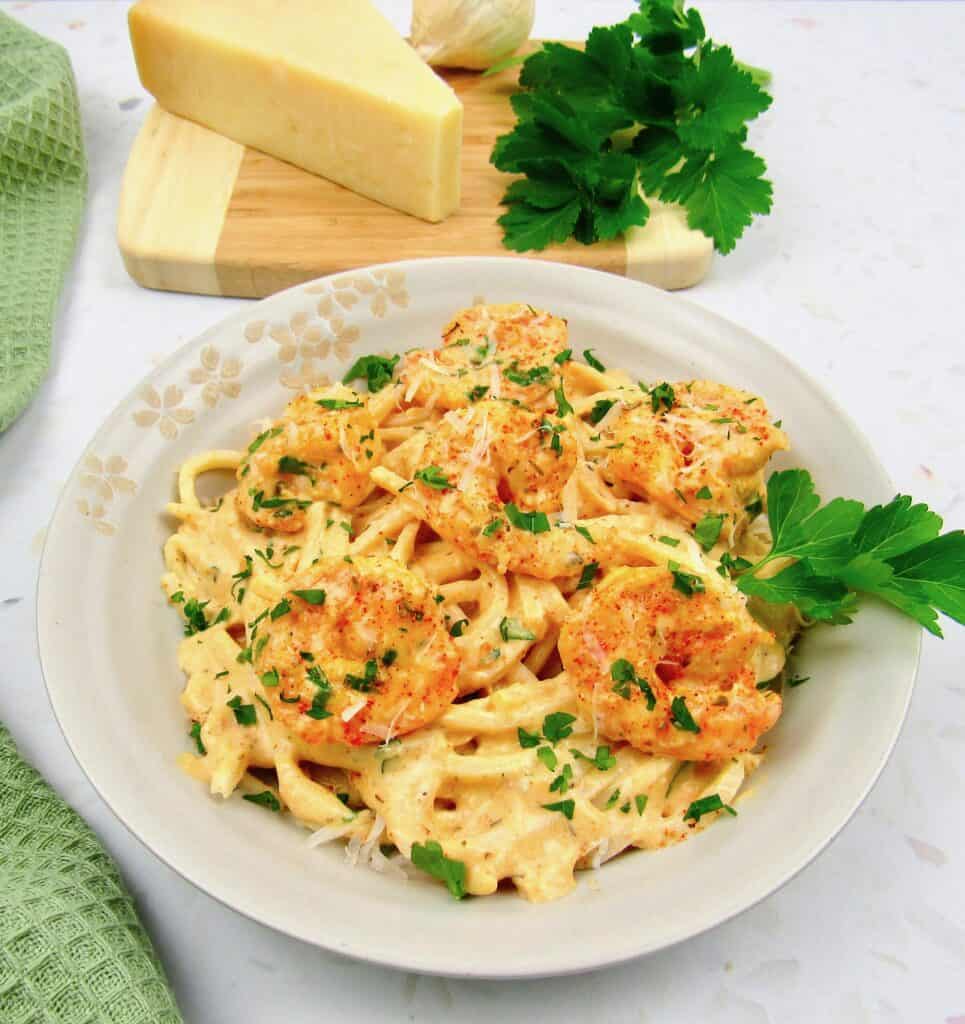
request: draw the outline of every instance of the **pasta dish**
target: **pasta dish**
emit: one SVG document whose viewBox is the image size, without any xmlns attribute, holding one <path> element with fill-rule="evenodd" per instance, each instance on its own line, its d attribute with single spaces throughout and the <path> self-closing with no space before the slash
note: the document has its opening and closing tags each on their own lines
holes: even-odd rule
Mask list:
<svg viewBox="0 0 965 1024">
<path fill-rule="evenodd" d="M 454 896 L 491 894 L 505 881 L 534 902 L 560 897 L 573 888 L 575 869 L 595 868 L 629 848 L 651 850 L 675 843 L 735 809 L 737 796 L 763 755 L 760 741 L 780 716 L 786 653 L 802 622 L 793 606 L 761 603 L 739 591 L 732 576 L 770 549 L 763 470 L 772 454 L 789 446 L 760 396 L 711 381 L 638 382 L 590 349 L 576 356 L 568 346 L 566 321 L 516 302 L 464 309 L 444 328 L 441 346 L 359 359 L 343 383 L 299 395 L 242 450 L 214 450 L 190 458 L 179 471 L 178 500 L 167 507 L 178 526 L 165 545 L 164 590 L 185 621 L 178 655 L 194 747 L 180 762 L 217 797 L 241 796 L 307 826 L 314 844 L 343 839 L 351 861 L 405 877 L 413 865 L 446 884 Z M 198 478 L 217 472 L 234 474 L 234 486 L 215 503 L 201 501 Z"/>
</svg>

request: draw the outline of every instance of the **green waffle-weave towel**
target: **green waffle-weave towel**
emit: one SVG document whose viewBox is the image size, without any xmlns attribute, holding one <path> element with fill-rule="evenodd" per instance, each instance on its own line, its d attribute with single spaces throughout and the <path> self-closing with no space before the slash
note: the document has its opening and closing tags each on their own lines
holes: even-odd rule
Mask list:
<svg viewBox="0 0 965 1024">
<path fill-rule="evenodd" d="M 7 428 L 30 401 L 48 368 L 54 311 L 79 228 L 86 190 L 87 173 L 75 85 L 68 56 L 60 46 L 34 33 L 0 12 L 0 432 Z"/>
<path fill-rule="evenodd" d="M 113 863 L 91 830 L 19 755 L 6 729 L 0 724 L 0 1021 L 6 1024 L 179 1024 L 182 1020 L 153 947 L 140 924 L 132 901 Z"/>
</svg>

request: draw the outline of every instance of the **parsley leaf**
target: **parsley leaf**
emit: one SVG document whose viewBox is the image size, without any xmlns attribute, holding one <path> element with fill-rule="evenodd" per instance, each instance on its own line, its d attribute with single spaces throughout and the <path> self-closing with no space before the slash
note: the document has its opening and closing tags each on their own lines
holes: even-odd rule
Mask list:
<svg viewBox="0 0 965 1024">
<path fill-rule="evenodd" d="M 662 405 L 668 411 L 672 408 L 676 401 L 676 397 L 674 389 L 669 383 L 664 382 L 657 385 L 650 391 L 651 407 L 654 413 L 658 413 Z"/>
<path fill-rule="evenodd" d="M 684 815 L 684 820 L 693 820 L 697 823 L 703 815 L 719 811 L 724 811 L 733 816 L 737 816 L 736 810 L 723 802 L 719 794 L 712 794 L 694 801 L 690 804 Z"/>
<path fill-rule="evenodd" d="M 243 794 L 243 799 L 268 809 L 273 812 L 279 812 L 281 809 L 281 804 L 275 795 L 269 789 L 261 792 L 253 794 Z"/>
<path fill-rule="evenodd" d="M 599 423 L 616 403 L 615 399 L 599 399 L 594 404 L 589 414 L 590 422 L 594 425 Z"/>
<path fill-rule="evenodd" d="M 586 589 L 592 586 L 597 572 L 599 568 L 599 563 L 595 562 L 590 562 L 584 565 L 577 585 L 576 590 Z"/>
<path fill-rule="evenodd" d="M 326 591 L 323 589 L 301 589 L 290 591 L 293 595 L 300 598 L 309 604 L 315 606 L 319 606 L 324 605 L 326 598 Z"/>
<path fill-rule="evenodd" d="M 542 730 L 544 737 L 551 743 L 555 744 L 572 734 L 572 723 L 576 721 L 576 716 L 563 712 L 555 712 L 546 716 L 543 721 Z"/>
<path fill-rule="evenodd" d="M 349 673 L 345 675 L 345 684 L 358 692 L 367 693 L 373 689 L 376 683 L 378 665 L 376 659 L 370 659 L 365 662 L 364 671 L 364 675 L 360 676 Z"/>
<path fill-rule="evenodd" d="M 517 528 L 535 534 L 547 532 L 551 529 L 546 513 L 539 511 L 523 512 L 513 503 L 507 503 L 504 507 L 504 511 L 509 522 Z"/>
<path fill-rule="evenodd" d="M 350 400 L 340 399 L 327 399 L 322 399 L 316 400 L 316 404 L 327 410 L 340 410 L 350 408 L 361 407 L 363 403 L 357 399 Z"/>
<path fill-rule="evenodd" d="M 696 733 L 700 733 L 701 730 L 688 709 L 684 698 L 680 696 L 675 696 L 671 703 L 671 721 L 674 726 L 682 731 Z"/>
<path fill-rule="evenodd" d="M 593 349 L 587 349 L 582 353 L 587 364 L 594 369 L 600 372 L 606 372 L 606 368 L 602 362 L 593 355 Z"/>
<path fill-rule="evenodd" d="M 725 514 L 711 514 L 707 513 L 696 525 L 694 536 L 705 552 L 710 550 L 718 541 L 725 517 Z"/>
<path fill-rule="evenodd" d="M 552 370 L 547 366 L 535 366 L 526 371 L 518 370 L 518 363 L 515 359 L 503 372 L 505 377 L 512 382 L 520 386 L 525 387 L 535 384 L 550 384 L 552 377 Z"/>
<path fill-rule="evenodd" d="M 418 470 L 414 473 L 414 479 L 419 480 L 427 486 L 433 489 L 440 490 L 452 489 L 453 485 L 438 466 L 431 465 L 422 469 Z"/>
<path fill-rule="evenodd" d="M 521 625 L 517 619 L 513 618 L 504 617 L 499 624 L 499 632 L 502 639 L 507 642 L 514 640 L 531 641 L 536 639 L 535 634 Z"/>
<path fill-rule="evenodd" d="M 558 759 L 556 754 L 550 746 L 541 746 L 537 751 L 537 756 L 540 761 L 550 772 L 555 771 L 558 763 Z"/>
<path fill-rule="evenodd" d="M 397 354 L 391 357 L 386 357 L 375 355 L 368 355 L 360 357 L 352 366 L 343 378 L 343 383 L 348 384 L 357 379 L 365 379 L 371 393 L 378 392 L 391 382 L 394 370 L 401 357 Z"/>
<path fill-rule="evenodd" d="M 459 901 L 466 895 L 465 885 L 466 871 L 465 863 L 446 857 L 439 842 L 432 840 L 427 840 L 424 844 L 414 843 L 411 848 L 411 860 L 414 866 L 440 881 L 444 882 L 452 896 Z"/>
<path fill-rule="evenodd" d="M 545 809 L 562 813 L 568 820 L 572 820 L 575 808 L 575 801 L 572 799 L 565 799 L 556 802 L 540 805 Z"/>
<path fill-rule="evenodd" d="M 522 727 L 517 727 L 517 734 L 520 747 L 525 749 L 535 747 L 539 745 L 541 741 L 541 736 L 537 733 L 530 733 Z"/>
<path fill-rule="evenodd" d="M 243 726 L 254 726 L 257 722 L 256 710 L 253 704 L 243 704 L 240 695 L 236 695 L 225 703 L 231 708 L 237 723 Z"/>
<path fill-rule="evenodd" d="M 578 749 L 572 747 L 570 752 L 576 760 L 585 760 L 601 771 L 606 771 L 611 769 L 616 766 L 617 762 L 616 757 L 612 754 L 609 745 L 602 745 L 597 747 L 594 757 L 590 757 Z"/>
<path fill-rule="evenodd" d="M 648 711 L 652 711 L 656 703 L 656 697 L 648 681 L 638 676 L 632 664 L 626 659 L 621 658 L 613 662 L 611 666 L 611 677 L 614 681 L 613 691 L 625 700 L 630 700 L 631 694 L 631 684 L 636 685 L 640 691 L 645 696 Z"/>
<path fill-rule="evenodd" d="M 201 738 L 201 723 L 198 721 L 193 721 L 189 734 L 194 741 L 199 755 L 204 756 L 207 752 Z"/>
</svg>

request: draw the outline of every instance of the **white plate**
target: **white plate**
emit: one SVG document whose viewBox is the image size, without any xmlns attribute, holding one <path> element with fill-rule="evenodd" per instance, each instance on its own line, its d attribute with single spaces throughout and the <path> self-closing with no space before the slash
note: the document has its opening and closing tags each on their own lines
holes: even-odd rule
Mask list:
<svg viewBox="0 0 965 1024">
<path fill-rule="evenodd" d="M 456 904 L 438 884 L 396 880 L 347 865 L 340 844 L 309 850 L 302 830 L 240 800 L 218 802 L 174 766 L 177 754 L 189 747 L 175 652 L 181 630 L 159 587 L 161 547 L 172 525 L 161 514 L 182 460 L 206 448 L 241 446 L 251 435 L 254 421 L 277 414 L 292 393 L 326 373 L 337 378 L 359 354 L 431 344 L 454 311 L 475 301 L 525 301 L 568 318 L 574 351 L 592 346 L 603 362 L 628 368 L 646 380 L 709 377 L 762 393 L 791 436 L 795 451 L 780 461 L 809 468 L 823 497 L 845 495 L 872 502 L 890 499 L 894 491 L 865 439 L 825 392 L 779 353 L 744 330 L 666 293 L 604 273 L 537 261 L 451 258 L 393 264 L 304 284 L 244 309 L 188 344 L 152 373 L 109 416 L 68 481 L 48 532 L 39 580 L 38 625 L 43 670 L 56 716 L 79 763 L 111 809 L 157 856 L 209 894 L 260 922 L 337 952 L 386 965 L 455 976 L 518 977 L 579 971 L 618 962 L 665 947 L 720 923 L 771 893 L 809 862 L 846 823 L 874 784 L 896 740 L 911 696 L 920 643 L 919 627 L 880 605 L 869 603 L 850 627 L 815 629 L 804 641 L 796 667 L 812 681 L 789 694 L 781 722 L 769 737 L 770 754 L 740 804 L 740 813 L 665 851 L 622 855 L 556 903 L 534 906 L 508 892 Z"/>
</svg>

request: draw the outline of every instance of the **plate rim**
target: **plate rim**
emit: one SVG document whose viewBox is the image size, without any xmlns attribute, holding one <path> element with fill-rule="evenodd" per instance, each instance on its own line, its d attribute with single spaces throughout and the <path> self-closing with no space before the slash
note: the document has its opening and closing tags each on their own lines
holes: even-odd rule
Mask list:
<svg viewBox="0 0 965 1024">
<path fill-rule="evenodd" d="M 433 956 L 411 955 L 402 943 L 391 957 L 307 932 L 281 919 L 271 920 L 223 894 L 204 879 L 204 873 L 172 861 L 126 820 L 82 757 L 58 706 L 45 648 L 51 639 L 46 609 L 53 572 L 49 562 L 52 536 L 66 506 L 67 496 L 84 463 L 124 409 L 153 380 L 182 358 L 187 349 L 201 349 L 211 338 L 251 319 L 256 309 L 285 297 L 345 276 L 342 270 L 297 284 L 241 307 L 183 342 L 123 394 L 90 437 L 67 476 L 50 515 L 38 569 L 35 612 L 38 659 L 47 696 L 56 723 L 77 765 L 107 808 L 141 846 L 186 881 L 222 905 L 259 924 L 332 953 L 372 965 L 445 977 L 487 980 L 518 980 L 579 974 L 608 967 L 614 967 L 679 944 L 726 923 L 779 891 L 819 857 L 851 822 L 879 780 L 904 729 L 918 677 L 923 637 L 920 628 L 914 635 L 909 678 L 901 711 L 873 770 L 834 828 L 814 841 L 778 879 L 750 901 L 712 916 L 703 924 L 661 941 L 630 943 L 626 952 L 618 955 L 562 955 L 556 965 L 544 968 L 507 964 L 500 969 L 474 969 L 471 963 L 458 968 L 440 965 Z M 860 443 L 862 458 L 893 492 L 896 487 L 872 445 L 848 411 L 821 381 L 772 343 L 739 324 L 681 295 L 597 269 L 534 259 L 523 264 L 541 274 L 548 270 L 605 279 L 622 287 L 642 289 L 667 306 L 683 306 L 705 322 L 726 324 L 747 336 L 781 366 L 805 381 L 849 427 L 854 439 Z M 518 256 L 427 257 L 372 264 L 351 272 L 407 271 L 441 265 L 509 265 L 522 270 Z"/>
</svg>

